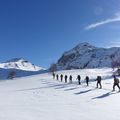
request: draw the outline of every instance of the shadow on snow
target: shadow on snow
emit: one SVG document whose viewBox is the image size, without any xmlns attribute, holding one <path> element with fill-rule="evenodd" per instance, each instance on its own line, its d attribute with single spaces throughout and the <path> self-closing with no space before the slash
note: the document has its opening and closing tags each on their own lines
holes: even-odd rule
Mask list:
<svg viewBox="0 0 120 120">
<path fill-rule="evenodd" d="M 81 91 L 73 94 L 78 95 L 83 94 L 94 90 L 96 89 L 88 89 L 90 90 Z"/>
<path fill-rule="evenodd" d="M 111 93 L 113 92 L 108 92 L 104 94 L 93 98 L 91 99 L 100 99 L 105 98 L 111 96 L 109 95 L 117 94 L 119 92 Z"/>
</svg>

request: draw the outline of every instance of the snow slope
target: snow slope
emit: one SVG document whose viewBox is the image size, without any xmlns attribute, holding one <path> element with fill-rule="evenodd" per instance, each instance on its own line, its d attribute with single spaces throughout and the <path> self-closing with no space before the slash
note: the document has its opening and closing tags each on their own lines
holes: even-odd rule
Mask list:
<svg viewBox="0 0 120 120">
<path fill-rule="evenodd" d="M 77 46 L 70 50 L 64 53 L 58 61 L 56 65 L 57 65 L 57 69 L 60 70 L 73 69 L 86 68 L 90 68 L 111 67 L 112 65 L 113 59 L 114 61 L 120 57 L 120 47 L 116 48 L 118 47 L 110 48 L 98 48 L 89 44 L 90 43 L 81 43 L 77 45 Z"/>
<path fill-rule="evenodd" d="M 16 58 L 12 59 L 3 63 L 0 63 L 0 79 L 7 79 L 9 74 L 11 71 L 15 71 L 16 73 L 16 77 L 27 76 L 37 74 L 39 74 L 46 71 L 44 68 L 40 67 L 39 67 L 24 59 L 20 58 Z"/>
<path fill-rule="evenodd" d="M 0 68 L 7 69 L 15 69 L 27 71 L 37 71 L 42 70 L 45 68 L 39 67 L 33 64 L 28 61 L 25 60 L 21 58 L 14 58 L 4 63 L 0 63 Z"/>
<path fill-rule="evenodd" d="M 119 116 L 120 106 L 119 101 L 120 97 L 120 93 L 115 92 L 111 92 L 112 88 L 112 85 L 113 81 L 111 77 L 112 71 L 111 69 L 87 69 L 85 70 L 80 70 L 64 71 L 58 72 L 58 74 L 62 74 L 61 73 L 69 75 L 71 74 L 74 75 L 74 80 L 73 84 L 66 83 L 54 80 L 53 80 L 51 75 L 46 73 L 47 74 L 43 74 L 26 77 L 14 79 L 14 80 L 1 81 L 0 84 L 0 120 L 120 120 Z M 96 89 L 96 82 L 92 80 L 98 75 L 102 74 L 104 79 L 102 83 L 103 85 L 103 89 Z M 91 79 L 90 86 L 87 88 L 84 82 L 84 78 L 86 75 L 90 75 Z M 82 84 L 81 86 L 77 85 L 76 76 L 79 74 L 83 75 L 82 76 Z"/>
</svg>

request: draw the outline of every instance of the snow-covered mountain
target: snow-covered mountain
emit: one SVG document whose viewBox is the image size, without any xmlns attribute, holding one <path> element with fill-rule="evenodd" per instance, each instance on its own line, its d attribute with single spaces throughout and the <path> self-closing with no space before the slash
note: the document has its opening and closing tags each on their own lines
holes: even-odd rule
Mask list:
<svg viewBox="0 0 120 120">
<path fill-rule="evenodd" d="M 3 63 L 0 63 L 0 79 L 6 79 L 10 73 L 10 72 L 14 71 L 16 73 L 16 77 L 20 77 L 32 75 L 41 73 L 45 72 L 45 69 L 41 67 L 39 67 L 24 59 L 20 58 L 16 58 L 12 59 Z"/>
<path fill-rule="evenodd" d="M 21 58 L 16 58 L 12 59 L 3 63 L 0 63 L 0 68 L 9 69 L 15 69 L 27 71 L 36 71 L 43 70 L 43 68 L 41 67 L 39 67 L 33 64 L 28 61 Z"/>
<path fill-rule="evenodd" d="M 120 57 L 120 49 L 119 47 L 107 48 L 98 48 L 89 44 L 90 43 L 81 43 L 74 48 L 64 53 L 60 59 L 59 59 L 57 63 L 56 62 L 57 68 L 58 70 L 71 69 L 87 68 L 91 68 L 106 67 L 111 67 L 111 66 L 113 59 L 116 59 L 119 55 Z"/>
</svg>

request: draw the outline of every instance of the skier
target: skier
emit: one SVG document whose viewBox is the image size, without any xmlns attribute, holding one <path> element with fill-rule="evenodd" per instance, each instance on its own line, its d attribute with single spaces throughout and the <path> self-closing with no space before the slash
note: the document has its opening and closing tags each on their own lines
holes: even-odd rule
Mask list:
<svg viewBox="0 0 120 120">
<path fill-rule="evenodd" d="M 59 79 L 59 75 L 57 73 L 56 78 L 58 81 Z"/>
<path fill-rule="evenodd" d="M 67 83 L 67 77 L 69 76 L 65 75 L 65 83 Z"/>
<path fill-rule="evenodd" d="M 97 84 L 97 89 L 99 84 L 100 85 L 100 89 L 102 89 L 101 80 L 102 80 L 101 76 L 97 76 L 97 80 L 96 78 Z"/>
<path fill-rule="evenodd" d="M 114 91 L 115 91 L 115 87 L 116 85 L 119 89 L 119 93 L 120 91 L 119 80 L 120 79 L 116 78 L 115 74 L 113 77 L 114 77 L 113 90 Z"/>
<path fill-rule="evenodd" d="M 61 77 L 61 83 L 63 80 L 63 74 L 61 74 L 60 79 Z"/>
<path fill-rule="evenodd" d="M 87 86 L 89 86 L 89 77 L 87 75 L 86 78 L 85 78 Z"/>
<path fill-rule="evenodd" d="M 53 71 L 53 79 L 55 79 L 55 73 Z"/>
<path fill-rule="evenodd" d="M 69 80 L 70 83 L 72 83 L 72 75 L 70 75 Z"/>
<path fill-rule="evenodd" d="M 81 76 L 79 75 L 77 76 L 78 84 L 81 85 Z"/>
</svg>

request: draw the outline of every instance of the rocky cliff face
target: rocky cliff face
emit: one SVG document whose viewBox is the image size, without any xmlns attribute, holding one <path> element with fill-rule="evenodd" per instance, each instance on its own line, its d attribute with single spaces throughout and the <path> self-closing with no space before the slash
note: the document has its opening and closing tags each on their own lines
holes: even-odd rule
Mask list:
<svg viewBox="0 0 120 120">
<path fill-rule="evenodd" d="M 98 48 L 89 44 L 90 43 L 82 43 L 78 45 L 74 48 L 64 53 L 60 59 L 59 59 L 57 63 L 56 62 L 57 68 L 58 70 L 71 69 L 75 69 L 92 68 L 107 67 L 111 67 L 111 64 L 114 58 L 115 60 L 119 55 L 120 57 L 120 48 L 118 47 L 117 49 L 117 47 L 106 49 L 108 48 Z"/>
</svg>

